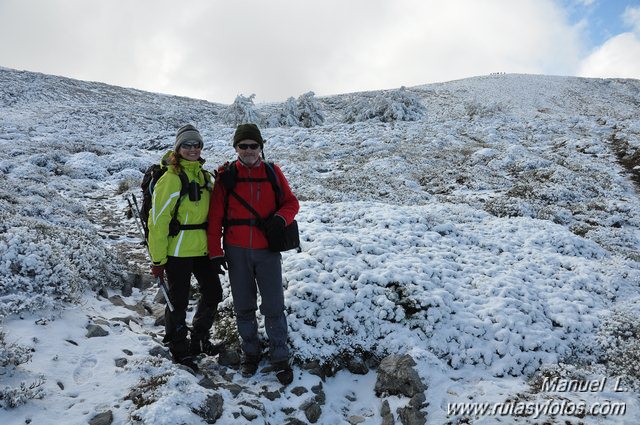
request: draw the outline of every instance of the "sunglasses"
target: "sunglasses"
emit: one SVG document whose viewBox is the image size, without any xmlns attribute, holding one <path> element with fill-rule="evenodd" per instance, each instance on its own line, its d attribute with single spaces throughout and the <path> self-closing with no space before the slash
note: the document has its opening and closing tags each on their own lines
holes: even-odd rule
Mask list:
<svg viewBox="0 0 640 425">
<path fill-rule="evenodd" d="M 258 144 L 238 144 L 237 147 L 242 150 L 250 149 L 253 150 L 259 149 L 260 145 Z"/>
<path fill-rule="evenodd" d="M 188 141 L 181 144 L 180 147 L 181 148 L 188 149 L 186 150 L 193 148 L 197 149 L 201 149 L 202 148 L 202 144 L 200 142 L 194 141 Z"/>
</svg>

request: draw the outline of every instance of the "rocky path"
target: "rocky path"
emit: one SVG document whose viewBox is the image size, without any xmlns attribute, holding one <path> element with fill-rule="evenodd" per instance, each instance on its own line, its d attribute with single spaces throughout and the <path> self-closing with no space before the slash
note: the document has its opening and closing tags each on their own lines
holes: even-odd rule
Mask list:
<svg viewBox="0 0 640 425">
<path fill-rule="evenodd" d="M 129 386 L 122 400 L 114 400 L 93 416 L 90 423 L 96 425 L 116 423 L 124 414 L 135 423 L 147 423 L 155 404 L 161 410 L 170 400 L 170 377 L 191 375 L 188 392 L 207 394 L 201 407 L 192 412 L 207 423 L 254 423 L 295 425 L 308 423 L 345 424 L 393 424 L 397 418 L 402 424 L 424 424 L 426 419 L 421 409 L 425 407 L 424 386 L 414 369 L 413 359 L 393 356 L 382 361 L 352 362 L 340 371 L 310 361 L 294 367 L 294 382 L 284 388 L 268 370 L 266 360 L 255 376 L 246 380 L 237 371 L 240 357 L 236 346 L 225 347 L 218 356 L 199 358 L 200 373 L 196 374 L 171 362 L 169 352 L 162 344 L 164 306 L 146 271 L 148 261 L 134 219 L 127 214 L 128 206 L 124 196 L 114 191 L 90 194 L 84 201 L 88 215 L 103 239 L 119 253 L 130 279 L 120 291 L 101 291 L 96 302 L 101 306 L 93 306 L 88 313 L 87 338 L 104 337 L 124 329 L 138 338 L 145 347 L 122 346 L 121 350 L 124 355 L 114 361 L 118 373 L 136 374 L 142 369 L 154 368 L 151 376 L 142 376 Z M 89 351 L 80 356 L 73 378 L 76 384 L 91 381 L 95 367 L 101 360 Z M 128 405 L 125 412 L 107 406 L 121 406 Z M 193 299 L 188 314 L 190 319 L 195 303 Z M 113 315 L 115 311 L 127 313 Z"/>
</svg>

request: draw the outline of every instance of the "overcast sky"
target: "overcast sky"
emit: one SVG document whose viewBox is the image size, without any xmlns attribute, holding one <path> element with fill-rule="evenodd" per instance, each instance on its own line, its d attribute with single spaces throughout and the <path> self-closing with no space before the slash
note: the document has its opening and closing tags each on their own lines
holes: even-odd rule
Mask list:
<svg viewBox="0 0 640 425">
<path fill-rule="evenodd" d="M 63 76 L 230 104 L 238 94 L 256 94 L 255 103 L 286 100 L 311 90 L 319 96 L 367 90 L 395 88 L 451 80 L 499 72 L 602 77 L 640 78 L 640 0 L 212 0 L 0 0 L 0 66 Z"/>
</svg>

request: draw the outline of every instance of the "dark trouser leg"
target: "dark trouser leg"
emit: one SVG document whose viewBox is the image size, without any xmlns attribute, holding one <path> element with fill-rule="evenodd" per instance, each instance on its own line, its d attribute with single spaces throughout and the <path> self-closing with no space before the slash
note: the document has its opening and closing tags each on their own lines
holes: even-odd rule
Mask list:
<svg viewBox="0 0 640 425">
<path fill-rule="evenodd" d="M 201 296 L 198 304 L 197 309 L 192 321 L 193 332 L 192 333 L 192 338 L 204 339 L 208 339 L 210 330 L 216 317 L 218 304 L 222 301 L 222 289 L 219 276 L 212 268 L 208 257 L 194 257 L 193 273 L 198 282 Z"/>
<path fill-rule="evenodd" d="M 255 251 L 255 274 L 261 297 L 260 311 L 265 316 L 265 326 L 267 334 L 269 338 L 269 349 L 271 361 L 275 363 L 288 359 L 289 355 L 289 351 L 287 343 L 288 335 L 288 327 L 285 313 L 284 296 L 284 291 L 282 281 L 281 256 L 279 253 L 266 250 Z"/>
<path fill-rule="evenodd" d="M 188 305 L 190 286 L 190 280 L 193 264 L 191 258 L 169 257 L 165 267 L 169 290 L 169 297 L 174 307 L 174 311 L 170 312 L 168 306 L 165 310 L 165 336 L 164 340 L 168 345 L 173 356 L 177 359 L 188 355 L 189 349 L 187 340 L 188 330 L 186 324 L 186 310 Z"/>
<path fill-rule="evenodd" d="M 229 246 L 226 246 L 225 253 L 229 268 L 229 277 L 237 323 L 238 332 L 242 340 L 242 349 L 245 354 L 251 356 L 259 356 L 261 353 L 260 343 L 258 337 L 258 327 L 255 313 L 257 309 L 257 290 L 254 273 L 249 254 L 251 250 Z"/>
</svg>

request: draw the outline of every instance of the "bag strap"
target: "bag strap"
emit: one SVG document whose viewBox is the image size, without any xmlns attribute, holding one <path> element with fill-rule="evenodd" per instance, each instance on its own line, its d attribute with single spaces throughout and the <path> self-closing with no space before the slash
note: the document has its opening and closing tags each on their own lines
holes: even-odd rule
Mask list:
<svg viewBox="0 0 640 425">
<path fill-rule="evenodd" d="M 231 190 L 229 194 L 233 196 L 248 210 L 254 215 L 256 216 L 256 221 L 258 225 L 258 227 L 263 228 L 264 228 L 264 220 L 254 208 L 243 198 L 234 191 L 236 190 Z"/>
</svg>

